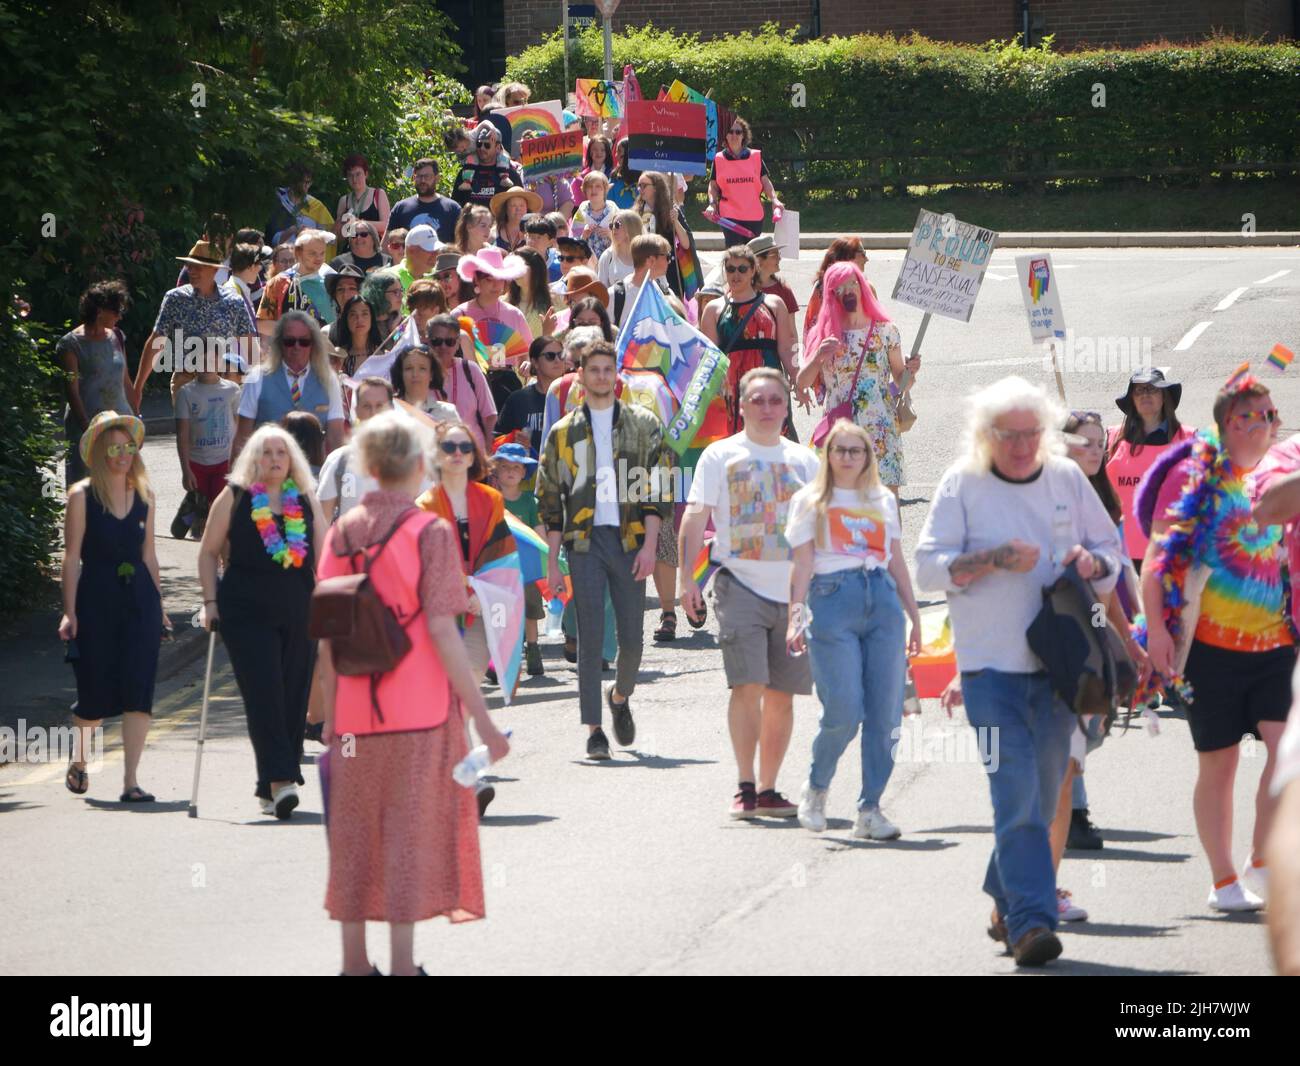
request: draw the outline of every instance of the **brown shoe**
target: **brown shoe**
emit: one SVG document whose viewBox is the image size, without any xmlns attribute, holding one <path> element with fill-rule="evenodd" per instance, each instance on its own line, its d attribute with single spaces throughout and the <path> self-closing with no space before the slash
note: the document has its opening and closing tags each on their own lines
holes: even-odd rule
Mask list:
<svg viewBox="0 0 1300 1066">
<path fill-rule="evenodd" d="M 987 934 L 991 939 L 1004 945 L 1005 953 L 1010 953 L 1009 933 L 1004 921 L 994 908 L 991 918 L 991 923 L 987 929 Z"/>
<path fill-rule="evenodd" d="M 1054 933 L 1044 927 L 1035 927 L 1023 934 L 1011 947 L 1017 966 L 1039 966 L 1058 958 L 1062 952 L 1062 945 Z"/>
</svg>

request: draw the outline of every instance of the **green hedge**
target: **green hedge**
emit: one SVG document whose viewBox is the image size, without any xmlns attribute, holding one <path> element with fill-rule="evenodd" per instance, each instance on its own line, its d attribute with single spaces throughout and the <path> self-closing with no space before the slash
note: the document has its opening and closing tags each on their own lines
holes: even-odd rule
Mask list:
<svg viewBox="0 0 1300 1066">
<path fill-rule="evenodd" d="M 1040 182 L 1045 180 L 1192 175 L 1272 164 L 1278 173 L 1300 170 L 1300 48 L 1217 39 L 1198 46 L 1055 54 L 1048 41 L 1032 50 L 997 41 L 979 47 L 873 36 L 798 41 L 774 28 L 706 42 L 647 26 L 618 35 L 613 43 L 615 77 L 631 62 L 646 96 L 678 78 L 748 118 L 783 191 L 917 185 Z M 534 100 L 556 98 L 563 90 L 563 45 L 558 35 L 508 60 L 507 76 L 530 85 Z M 600 33 L 590 29 L 571 45 L 570 76 L 598 76 L 604 67 Z M 1092 106 L 1097 83 L 1105 87 L 1105 107 Z M 797 85 L 803 85 L 804 107 L 793 106 Z"/>
</svg>

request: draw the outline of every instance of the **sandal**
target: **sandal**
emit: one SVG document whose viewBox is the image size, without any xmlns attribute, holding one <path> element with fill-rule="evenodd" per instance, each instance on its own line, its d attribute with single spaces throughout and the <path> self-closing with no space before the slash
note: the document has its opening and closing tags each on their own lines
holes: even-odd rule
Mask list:
<svg viewBox="0 0 1300 1066">
<path fill-rule="evenodd" d="M 79 769 L 74 763 L 70 763 L 65 778 L 65 785 L 70 792 L 79 795 L 86 793 L 88 789 L 88 775 L 84 767 Z"/>
<path fill-rule="evenodd" d="M 654 631 L 653 638 L 655 642 L 668 642 L 675 639 L 677 621 L 675 612 L 662 611 L 659 628 Z"/>
<path fill-rule="evenodd" d="M 689 612 L 686 612 L 686 617 L 689 625 L 695 630 L 699 630 L 706 624 L 708 615 L 707 604 L 702 597 L 700 615 L 698 620 L 692 617 Z"/>
<path fill-rule="evenodd" d="M 146 792 L 138 786 L 133 786 L 122 793 L 118 802 L 127 803 L 146 803 L 155 801 L 155 796 Z"/>
</svg>

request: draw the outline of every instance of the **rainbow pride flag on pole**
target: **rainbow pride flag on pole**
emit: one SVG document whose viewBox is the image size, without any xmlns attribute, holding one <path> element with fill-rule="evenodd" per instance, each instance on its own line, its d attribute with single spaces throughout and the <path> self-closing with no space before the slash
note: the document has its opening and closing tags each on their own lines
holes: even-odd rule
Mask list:
<svg viewBox="0 0 1300 1066">
<path fill-rule="evenodd" d="M 1279 342 L 1274 345 L 1267 357 L 1267 362 L 1279 371 L 1285 371 L 1294 359 L 1294 353 Z"/>
</svg>

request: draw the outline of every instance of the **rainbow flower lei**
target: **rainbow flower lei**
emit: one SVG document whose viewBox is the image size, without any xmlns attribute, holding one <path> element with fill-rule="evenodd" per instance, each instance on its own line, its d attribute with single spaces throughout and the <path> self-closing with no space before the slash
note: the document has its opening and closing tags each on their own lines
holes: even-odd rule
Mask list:
<svg viewBox="0 0 1300 1066">
<path fill-rule="evenodd" d="M 252 500 L 251 515 L 268 554 L 286 569 L 302 567 L 307 555 L 306 523 L 298 489 L 292 479 L 285 479 L 282 488 L 282 502 L 285 532 L 282 536 L 272 513 L 264 482 L 250 485 Z"/>
</svg>

